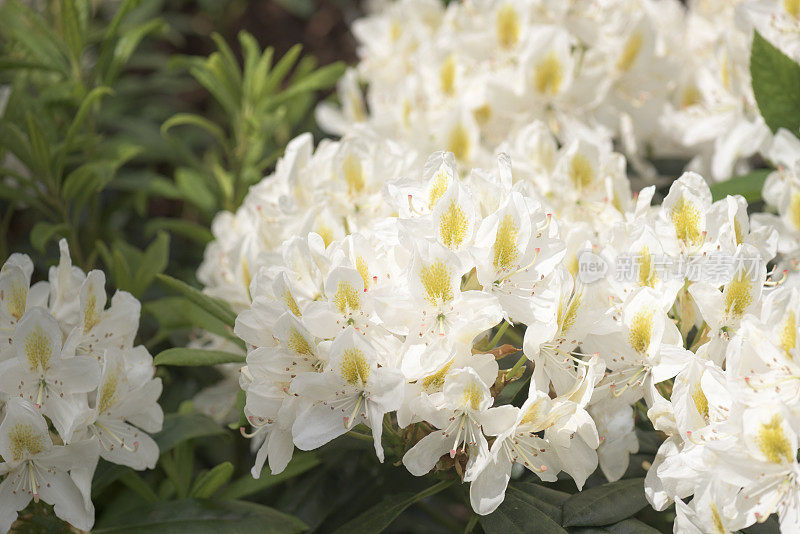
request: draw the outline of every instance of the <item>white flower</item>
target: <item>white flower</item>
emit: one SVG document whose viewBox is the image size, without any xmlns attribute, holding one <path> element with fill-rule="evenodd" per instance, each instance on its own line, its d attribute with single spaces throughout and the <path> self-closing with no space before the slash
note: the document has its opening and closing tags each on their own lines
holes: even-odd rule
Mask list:
<svg viewBox="0 0 800 534">
<path fill-rule="evenodd" d="M 66 352 L 62 352 L 62 335 L 57 320 L 43 308 L 36 307 L 30 310 L 24 315 L 14 333 L 12 347 L 15 357 L 0 364 L 0 390 L 9 395 L 27 400 L 51 419 L 63 440 L 69 442 L 73 433 L 75 421 L 80 409 L 80 396 L 92 391 L 97 387 L 99 378 L 99 366 L 95 360 L 86 356 L 73 356 L 65 346 Z"/>
<path fill-rule="evenodd" d="M 515 411 L 513 407 L 506 406 L 491 408 L 492 399 L 488 387 L 476 372 L 470 368 L 464 368 L 452 372 L 445 377 L 443 389 L 437 396 L 438 411 L 428 416 L 428 421 L 439 430 L 435 430 L 423 438 L 403 456 L 403 463 L 413 476 L 421 476 L 430 472 L 441 457 L 448 452 L 453 458 L 459 450 L 469 451 L 469 458 L 464 478 L 468 481 L 473 479 L 489 451 L 488 444 L 482 430 L 485 424 L 488 428 L 493 428 L 493 422 L 499 417 L 506 422 L 509 414 L 513 417 Z"/>
<path fill-rule="evenodd" d="M 0 426 L 0 455 L 5 461 L 0 464 L 0 474 L 6 475 L 0 486 L 0 531 L 7 532 L 17 517 L 17 512 L 26 507 L 31 500 L 46 502 L 53 505 L 57 516 L 82 530 L 90 530 L 94 521 L 94 510 L 90 500 L 86 507 L 84 497 L 69 474 L 69 470 L 85 461 L 82 445 L 56 446 L 51 440 L 46 421 L 31 404 L 23 400 L 13 399 L 6 404 L 6 414 Z"/>
<path fill-rule="evenodd" d="M 378 366 L 375 352 L 352 327 L 348 327 L 333 343 L 327 368 L 322 373 L 306 373 L 295 378 L 291 386 L 291 392 L 317 402 L 310 407 L 300 412 L 291 429 L 295 444 L 302 450 L 312 450 L 345 433 L 358 424 L 365 423 L 372 429 L 376 453 L 382 462 L 383 452 L 381 441 L 384 414 L 397 409 L 402 399 L 403 376 L 399 371 Z"/>
</svg>

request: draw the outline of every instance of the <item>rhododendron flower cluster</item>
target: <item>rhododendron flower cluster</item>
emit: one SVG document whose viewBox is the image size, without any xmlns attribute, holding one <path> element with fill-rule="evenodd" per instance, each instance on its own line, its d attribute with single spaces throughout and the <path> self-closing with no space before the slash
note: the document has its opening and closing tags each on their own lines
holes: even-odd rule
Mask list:
<svg viewBox="0 0 800 534">
<path fill-rule="evenodd" d="M 95 269 L 87 274 L 72 265 L 66 241 L 62 239 L 60 264 L 50 269 L 49 282 L 30 283 L 34 265 L 28 256 L 13 253 L 0 270 L 0 407 L 0 457 L 0 474 L 5 476 L 0 486 L 0 533 L 10 530 L 19 512 L 32 501 L 43 501 L 53 506 L 56 515 L 81 530 L 90 530 L 94 521 L 94 509 L 91 498 L 91 481 L 99 459 L 141 470 L 154 467 L 159 455 L 158 446 L 148 434 L 162 430 L 163 412 L 157 401 L 161 393 L 161 380 L 154 377 L 153 360 L 145 347 L 133 345 L 139 322 L 140 304 L 132 295 L 118 290 L 107 307 L 104 273 Z"/>
<path fill-rule="evenodd" d="M 340 109 L 324 104 L 317 110 L 320 123 L 343 137 L 314 146 L 309 134 L 292 141 L 274 173 L 252 188 L 238 212 L 220 214 L 199 275 L 208 293 L 227 301 L 239 313 L 234 333 L 247 343 L 247 363 L 238 374 L 256 455 L 252 476 L 284 470 L 296 449 L 313 450 L 346 433 L 372 440 L 377 458 L 399 462 L 414 476 L 453 471 L 469 486 L 472 508 L 489 515 L 503 502 L 508 482 L 525 467 L 545 482 L 567 473 L 580 490 L 597 467 L 609 481 L 621 479 L 638 447 L 634 413 L 644 414 L 665 439 L 646 477 L 646 496 L 658 511 L 675 503 L 675 532 L 733 532 L 778 513 L 783 533 L 800 531 L 797 329 L 800 238 L 800 141 L 785 129 L 772 134 L 757 109 L 747 70 L 751 34 L 755 26 L 791 56 L 797 54 L 789 28 L 798 14 L 789 1 L 780 8 L 761 2 L 659 2 L 643 0 L 608 2 L 452 2 L 403 0 L 379 4 L 373 14 L 353 24 L 361 46 L 361 63 L 339 82 Z M 779 169 L 767 178 L 763 193 L 769 213 L 750 214 L 742 195 L 713 199 L 709 184 L 746 169 L 757 152 Z M 629 169 L 646 183 L 657 176 L 644 156 L 684 156 L 690 168 L 661 193 L 652 185 L 633 193 Z"/>
</svg>

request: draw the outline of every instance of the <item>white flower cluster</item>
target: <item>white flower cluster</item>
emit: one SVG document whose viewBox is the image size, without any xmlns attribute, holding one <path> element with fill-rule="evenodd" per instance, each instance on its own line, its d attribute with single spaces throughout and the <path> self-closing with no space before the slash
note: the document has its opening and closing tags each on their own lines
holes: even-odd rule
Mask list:
<svg viewBox="0 0 800 534">
<path fill-rule="evenodd" d="M 342 108 L 320 107 L 319 121 L 344 136 L 316 147 L 307 133 L 291 142 L 275 173 L 253 188 L 236 214 L 220 214 L 199 276 L 207 292 L 228 301 L 239 314 L 235 331 L 249 347 L 239 383 L 247 394 L 246 412 L 258 450 L 253 477 L 268 463 L 273 473 L 283 471 L 295 449 L 312 450 L 347 432 L 364 439 L 369 428 L 380 460 L 385 449 L 415 475 L 452 468 L 469 484 L 473 509 L 484 515 L 499 507 L 516 462 L 550 482 L 563 470 L 581 487 L 597 466 L 612 481 L 623 476 L 638 445 L 633 416 L 638 408 L 668 437 L 648 473 L 645 490 L 654 508 L 676 504 L 676 532 L 728 532 L 779 513 L 783 532 L 800 532 L 800 486 L 797 460 L 800 368 L 795 361 L 800 281 L 800 142 L 785 130 L 772 137 L 754 105 L 747 64 L 752 26 L 763 25 L 758 9 L 798 15 L 795 3 L 678 2 L 642 0 L 554 2 L 464 1 L 442 6 L 434 0 L 402 0 L 386 4 L 353 27 L 362 45 L 362 62 L 339 85 Z M 746 201 L 738 196 L 714 201 L 702 176 L 690 171 L 673 183 L 661 205 L 652 205 L 654 186 L 632 195 L 625 156 L 613 150 L 616 142 L 640 175 L 648 172 L 644 156 L 680 154 L 715 179 L 725 178 L 757 151 L 780 167 L 767 181 L 763 197 L 778 214 L 748 214 Z M 633 276 L 617 277 L 603 268 L 586 277 L 587 258 L 603 267 L 632 257 Z M 516 380 L 532 367 L 527 399 L 515 398 Z M 781 278 L 766 270 L 773 259 L 793 272 Z M 775 28 L 791 20 L 774 12 L 767 21 Z M 782 35 L 781 49 L 793 53 L 791 36 Z M 369 83 L 365 102 L 358 77 Z"/>
<path fill-rule="evenodd" d="M 468 166 L 489 166 L 494 152 L 509 136 L 534 120 L 542 120 L 559 139 L 565 131 L 588 128 L 596 139 L 612 137 L 640 174 L 652 180 L 656 172 L 644 159 L 654 157 L 692 159 L 691 169 L 719 181 L 747 169 L 746 159 L 765 147 L 771 136 L 756 107 L 749 76 L 750 47 L 754 26 L 794 59 L 800 59 L 800 15 L 794 1 L 756 0 L 689 0 L 684 7 L 678 0 L 468 0 L 444 4 L 438 0 L 376 1 L 372 14 L 352 24 L 359 46 L 360 63 L 339 82 L 340 109 L 326 104 L 317 111 L 318 122 L 331 133 L 349 132 L 353 124 L 366 123 L 391 139 L 401 139 L 423 154 L 444 148 L 455 153 L 458 162 Z M 368 84 L 365 96 L 359 85 L 362 81 Z"/>
<path fill-rule="evenodd" d="M 158 445 L 145 433 L 160 431 L 164 414 L 157 401 L 162 391 L 161 380 L 154 377 L 153 359 L 143 346 L 133 346 L 139 320 L 140 304 L 132 295 L 120 291 L 115 294 L 108 309 L 104 273 L 96 270 L 85 273 L 72 265 L 66 241 L 61 240 L 61 262 L 50 270 L 49 281 L 30 285 L 34 265 L 28 256 L 14 253 L 0 269 L 0 411 L 0 475 L 4 476 L 0 488 L 0 532 L 9 532 L 18 514 L 33 500 L 52 504 L 56 515 L 80 530 L 90 530 L 94 522 L 94 509 L 91 499 L 91 482 L 99 458 L 140 470 L 154 467 L 159 455 Z"/>
</svg>

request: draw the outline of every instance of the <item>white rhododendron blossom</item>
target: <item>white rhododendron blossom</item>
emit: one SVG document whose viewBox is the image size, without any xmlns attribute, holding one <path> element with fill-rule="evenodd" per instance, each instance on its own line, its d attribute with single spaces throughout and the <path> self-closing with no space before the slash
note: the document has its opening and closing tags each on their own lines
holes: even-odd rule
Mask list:
<svg viewBox="0 0 800 534">
<path fill-rule="evenodd" d="M 90 530 L 94 522 L 94 509 L 91 498 L 91 480 L 99 459 L 141 470 L 154 468 L 159 456 L 158 446 L 148 434 L 162 430 L 163 413 L 158 401 L 162 389 L 161 380 L 154 377 L 153 359 L 144 347 L 132 345 L 138 329 L 140 304 L 132 295 L 119 290 L 108 302 L 103 271 L 93 270 L 87 274 L 72 265 L 66 241 L 61 240 L 61 261 L 50 269 L 49 282 L 31 283 L 34 265 L 28 256 L 13 253 L 0 270 L 0 329 L 3 339 L 0 349 L 0 473 L 5 476 L 0 486 L 0 532 L 7 532 L 17 518 L 17 513 L 31 502 L 41 500 L 53 506 L 56 515 L 80 530 Z"/>
<path fill-rule="evenodd" d="M 321 126 L 343 137 L 314 144 L 308 133 L 291 140 L 274 173 L 252 188 L 237 212 L 218 214 L 199 275 L 207 293 L 228 302 L 238 315 L 234 332 L 246 345 L 246 362 L 238 376 L 256 459 L 251 474 L 283 472 L 296 449 L 313 450 L 347 434 L 372 442 L 376 455 L 419 476 L 453 471 L 469 488 L 470 503 L 477 514 L 491 514 L 503 502 L 509 482 L 526 470 L 549 483 L 568 476 L 580 491 L 596 471 L 611 482 L 624 477 L 640 445 L 636 427 L 651 425 L 662 442 L 644 483 L 648 500 L 657 511 L 675 504 L 675 532 L 734 532 L 777 513 L 783 532 L 800 532 L 798 315 L 800 308 L 800 141 L 785 128 L 772 133 L 759 113 L 750 81 L 749 58 L 754 27 L 792 58 L 800 55 L 796 33 L 800 3 L 762 2 L 615 0 L 609 2 L 491 1 L 402 0 L 376 3 L 372 14 L 354 23 L 361 61 L 338 82 L 339 107 L 324 102 L 316 111 Z M 762 190 L 767 212 L 750 214 L 745 197 L 713 195 L 709 184 L 747 170 L 757 154 L 774 166 Z M 678 179 L 665 185 L 648 161 L 673 158 L 689 163 Z"/>
</svg>

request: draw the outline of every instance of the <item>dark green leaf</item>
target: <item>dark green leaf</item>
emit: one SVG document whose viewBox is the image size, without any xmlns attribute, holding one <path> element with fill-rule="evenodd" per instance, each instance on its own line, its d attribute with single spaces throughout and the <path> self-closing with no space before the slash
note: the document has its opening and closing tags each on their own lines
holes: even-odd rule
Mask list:
<svg viewBox="0 0 800 534">
<path fill-rule="evenodd" d="M 200 475 L 195 482 L 190 493 L 191 497 L 202 499 L 210 498 L 213 494 L 229 481 L 234 471 L 233 463 L 225 462 Z"/>
<path fill-rule="evenodd" d="M 207 311 L 232 328 L 234 326 L 236 315 L 227 304 L 202 293 L 198 290 L 181 281 L 166 275 L 159 274 L 158 279 L 165 285 L 172 290 L 185 296 L 194 303 Z"/>
<path fill-rule="evenodd" d="M 290 534 L 302 532 L 306 527 L 299 519 L 263 505 L 239 501 L 216 501 L 197 499 L 185 499 L 176 501 L 156 503 L 115 515 L 108 521 L 100 524 L 93 532 L 97 534 L 150 534 L 154 532 L 161 534 L 184 534 L 188 532 L 195 534 L 238 534 L 252 532 L 262 534 Z"/>
<path fill-rule="evenodd" d="M 553 517 L 557 514 L 560 515 L 560 508 L 552 504 L 543 501 L 535 496 L 511 485 L 507 490 L 504 501 L 493 513 L 480 517 L 480 522 L 486 534 L 510 534 L 531 532 L 531 525 L 536 525 L 536 532 L 544 534 L 566 534 L 566 530 L 562 528 L 558 517 Z"/>
<path fill-rule="evenodd" d="M 144 229 L 145 236 L 151 236 L 160 230 L 166 230 L 178 235 L 185 237 L 202 245 L 206 245 L 214 239 L 213 235 L 206 227 L 185 219 L 159 218 L 153 218 L 146 223 Z"/>
<path fill-rule="evenodd" d="M 225 430 L 212 419 L 204 415 L 196 413 L 189 414 L 169 414 L 165 415 L 163 427 L 162 431 L 152 436 L 158 445 L 161 455 L 169 451 L 178 444 L 184 441 L 200 437 L 205 437 L 214 435 L 225 434 Z"/>
<path fill-rule="evenodd" d="M 209 133 L 219 142 L 222 147 L 227 147 L 228 145 L 225 133 L 217 124 L 201 116 L 190 113 L 179 113 L 166 120 L 161 127 L 161 135 L 166 136 L 171 128 L 180 125 L 191 125 L 199 128 Z"/>
<path fill-rule="evenodd" d="M 184 366 L 205 366 L 229 363 L 245 363 L 245 354 L 237 354 L 220 351 L 198 349 L 186 348 L 172 348 L 159 353 L 154 360 L 155 365 Z"/>
<path fill-rule="evenodd" d="M 159 499 L 153 491 L 136 472 L 129 468 L 127 468 L 118 479 L 127 487 L 149 502 L 154 502 Z"/>
<path fill-rule="evenodd" d="M 169 259 L 169 247 L 170 241 L 169 234 L 160 231 L 158 235 L 145 251 L 140 264 L 134 277 L 134 295 L 138 297 L 148 288 L 158 274 L 162 273 L 167 267 Z"/>
<path fill-rule="evenodd" d="M 256 479 L 249 474 L 233 482 L 219 493 L 219 498 L 224 499 L 240 499 L 252 495 L 297 476 L 319 465 L 321 460 L 312 452 L 302 452 L 295 455 L 283 472 L 275 475 L 271 474 L 267 465 L 261 473 L 260 478 Z"/>
<path fill-rule="evenodd" d="M 765 39 L 756 31 L 753 38 L 750 60 L 750 68 L 753 91 L 760 111 L 765 121 L 772 131 L 776 132 L 779 128 L 786 128 L 796 136 L 800 135 L 800 66 Z"/>
<path fill-rule="evenodd" d="M 69 227 L 66 223 L 55 224 L 42 221 L 35 224 L 30 233 L 30 239 L 31 243 L 35 249 L 44 254 L 45 247 L 50 240 L 60 235 L 64 235 L 69 232 Z"/>
<path fill-rule="evenodd" d="M 616 523 L 632 516 L 646 506 L 647 502 L 644 492 L 644 478 L 633 478 L 635 479 L 622 480 L 588 489 L 576 494 L 563 503 L 563 525 L 568 526 L 602 526 Z"/>
<path fill-rule="evenodd" d="M 79 64 L 82 54 L 84 43 L 84 37 L 80 25 L 78 12 L 75 4 L 75 0 L 62 0 L 61 5 L 61 26 L 63 35 L 73 61 L 76 65 Z"/>
<path fill-rule="evenodd" d="M 162 329 L 166 331 L 187 328 L 200 328 L 227 339 L 244 349 L 245 345 L 243 341 L 234 335 L 231 328 L 201 307 L 183 297 L 167 297 L 145 303 L 144 307 L 147 312 L 155 316 Z"/>
<path fill-rule="evenodd" d="M 615 534 L 658 534 L 660 531 L 639 520 L 631 518 L 609 526 L 605 527 L 606 530 Z"/>
<path fill-rule="evenodd" d="M 386 497 L 378 504 L 369 509 L 336 530 L 333 534 L 348 534 L 354 532 L 361 534 L 376 534 L 381 532 L 386 528 L 404 511 L 413 504 L 437 493 L 451 485 L 453 481 L 442 481 L 418 493 L 414 494 L 409 492 Z"/>
<path fill-rule="evenodd" d="M 710 186 L 711 193 L 714 201 L 720 200 L 728 195 L 741 195 L 750 203 L 761 200 L 763 186 L 767 177 L 772 171 L 771 169 L 759 169 L 746 174 L 732 178 L 726 181 L 715 183 Z"/>
</svg>

